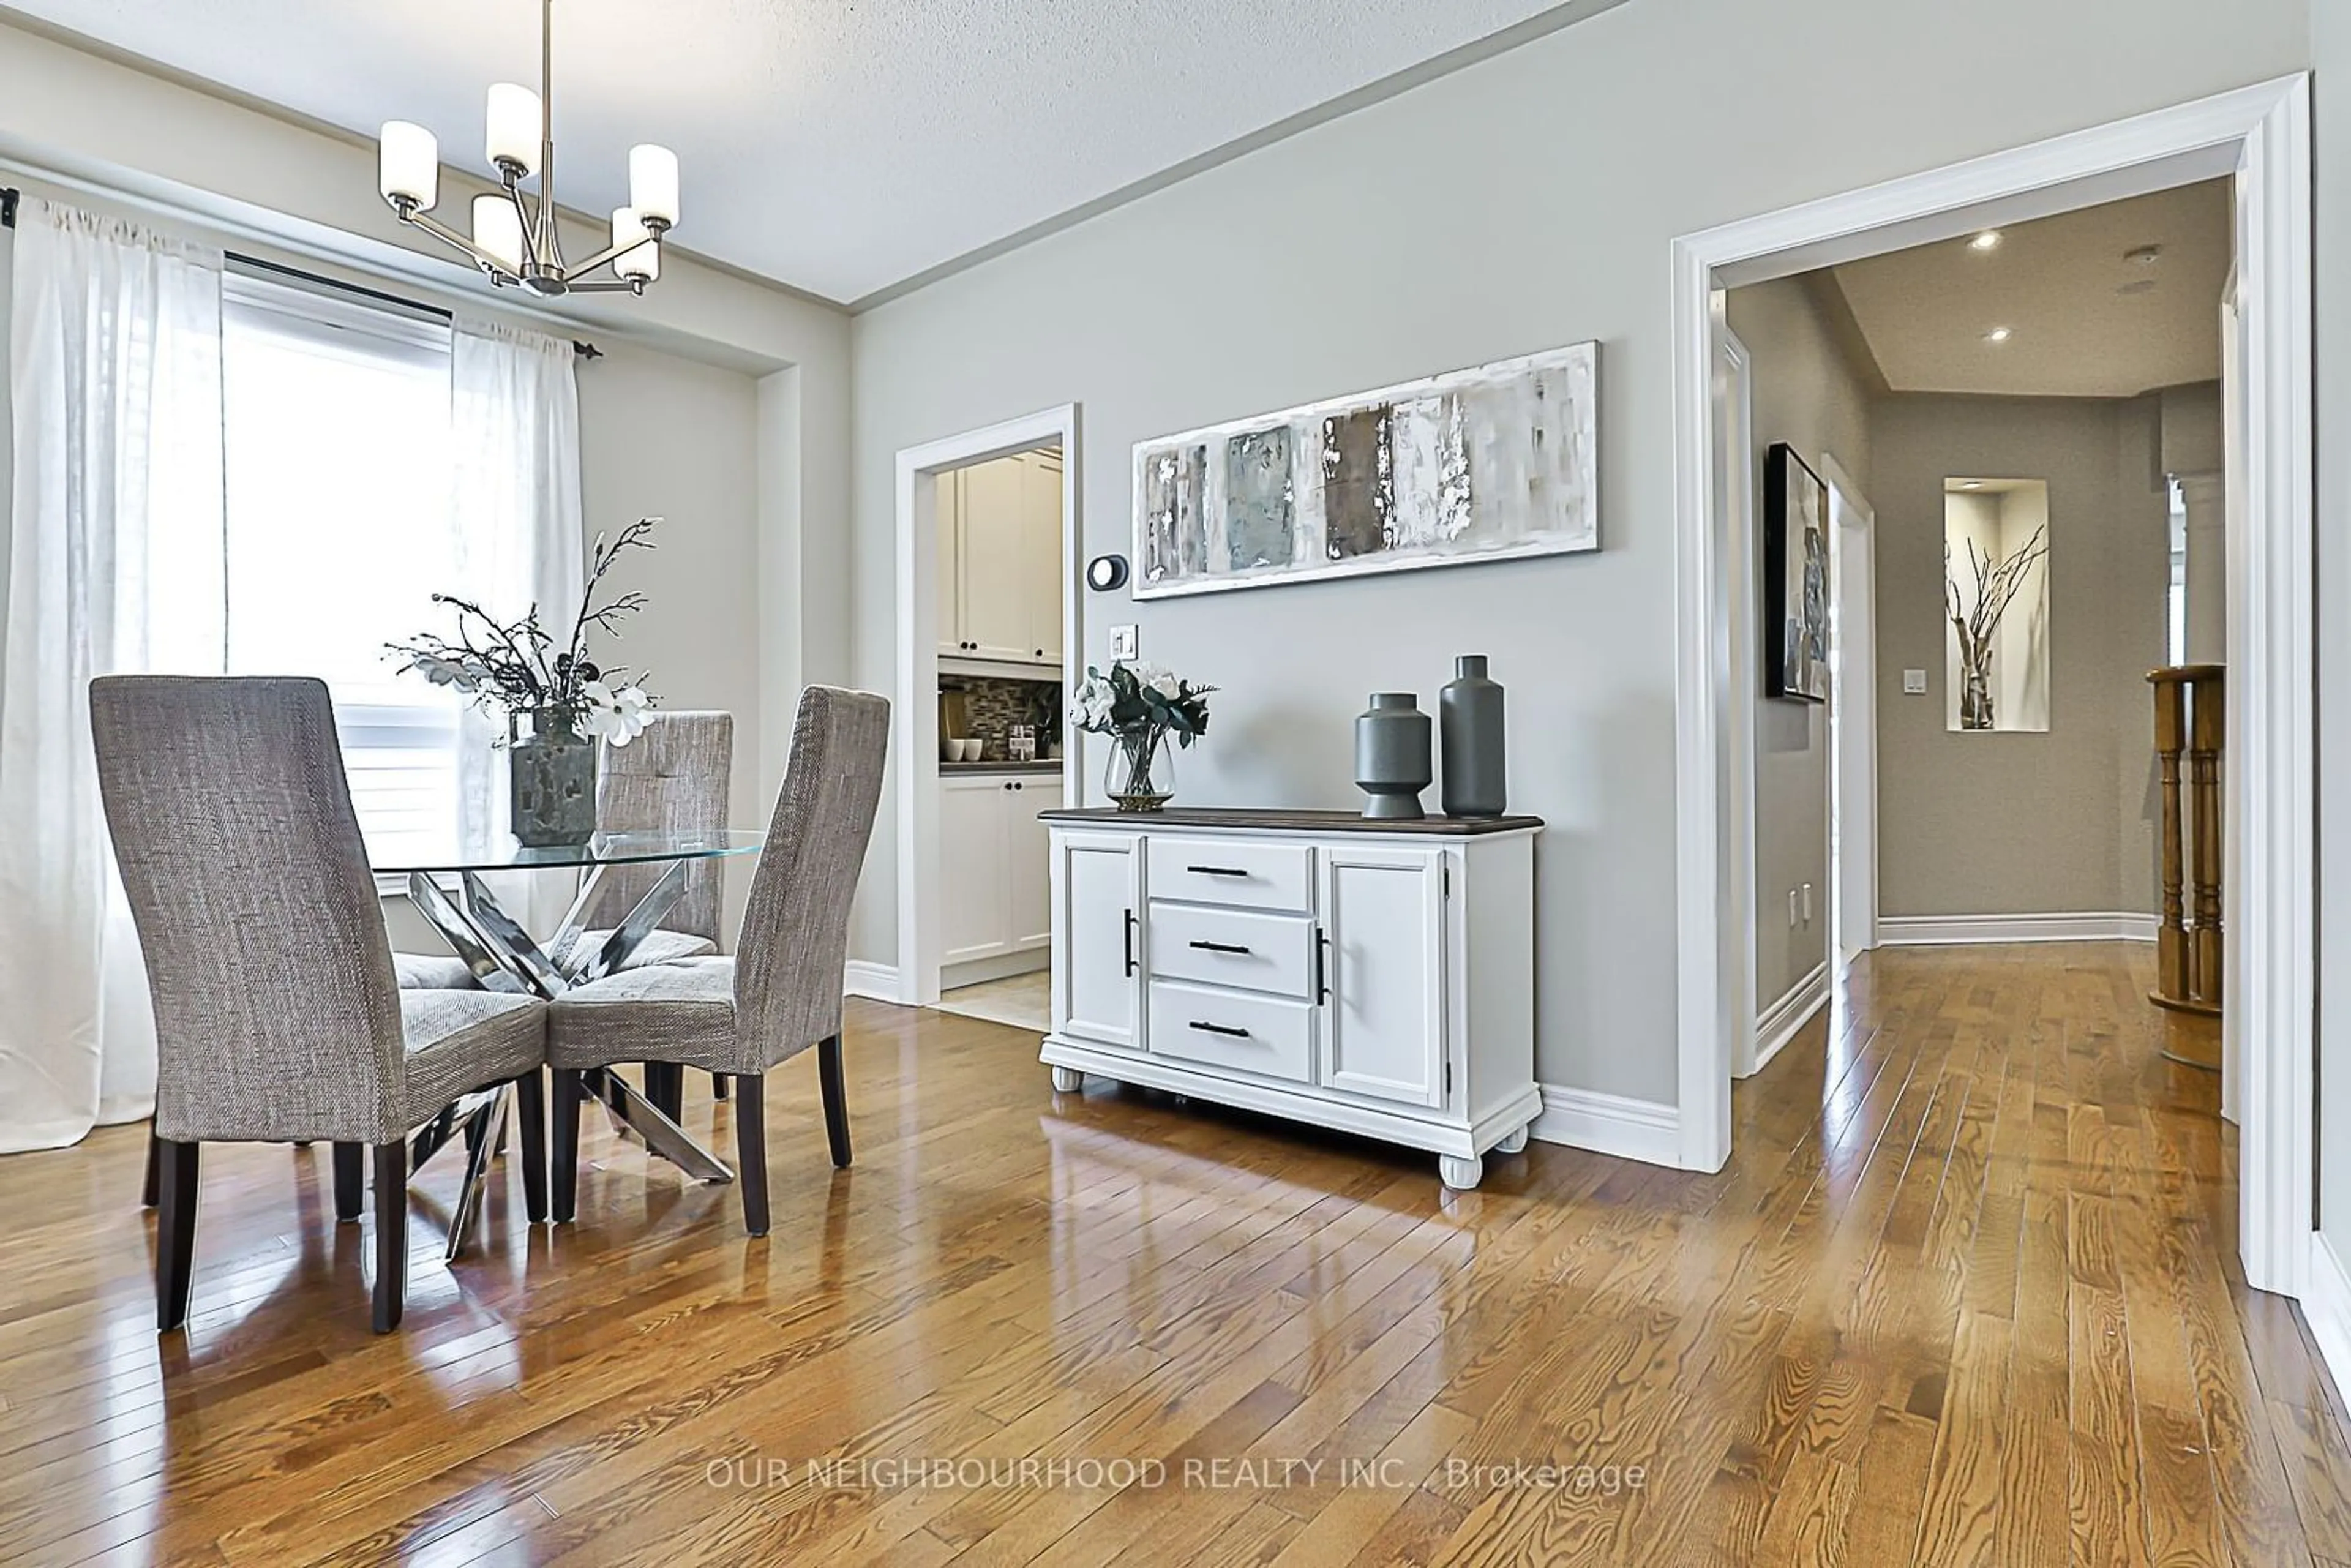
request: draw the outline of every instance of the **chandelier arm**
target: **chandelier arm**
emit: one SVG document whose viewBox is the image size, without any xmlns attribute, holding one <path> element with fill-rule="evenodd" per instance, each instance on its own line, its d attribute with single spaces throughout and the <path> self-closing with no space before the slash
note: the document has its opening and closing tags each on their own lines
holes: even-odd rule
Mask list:
<svg viewBox="0 0 2351 1568">
<path fill-rule="evenodd" d="M 606 280 L 569 283 L 567 294 L 617 293 L 629 293 L 642 298 L 644 291 L 643 282 L 636 280 Z"/>
<path fill-rule="evenodd" d="M 658 245 L 658 241 L 651 237 L 622 245 L 610 246 L 568 269 L 567 277 L 583 277 L 623 256 L 644 246 Z"/>
<path fill-rule="evenodd" d="M 468 238 L 421 211 L 403 206 L 398 213 L 401 221 L 417 227 L 445 244 L 462 252 L 499 281 L 518 281 L 500 259 L 486 253 Z"/>
</svg>

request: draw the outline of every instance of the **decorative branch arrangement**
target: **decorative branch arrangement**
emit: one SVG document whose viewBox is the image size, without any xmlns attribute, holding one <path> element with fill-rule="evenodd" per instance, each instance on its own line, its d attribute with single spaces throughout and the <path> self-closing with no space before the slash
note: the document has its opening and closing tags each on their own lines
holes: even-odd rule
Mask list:
<svg viewBox="0 0 2351 1568">
<path fill-rule="evenodd" d="M 622 555 L 630 549 L 656 548 L 650 537 L 661 519 L 648 517 L 632 524 L 608 544 L 601 534 L 595 541 L 588 578 L 569 632 L 560 647 L 541 622 L 537 604 L 518 620 L 502 623 L 474 600 L 436 592 L 432 601 L 456 612 L 454 636 L 421 632 L 412 643 L 386 644 L 388 653 L 404 660 L 400 673 L 413 673 L 465 695 L 486 712 L 502 716 L 532 715 L 538 727 L 590 735 L 619 747 L 641 733 L 653 700 L 625 668 L 599 666 L 587 653 L 590 628 L 616 638 L 628 620 L 646 606 L 645 597 L 634 590 L 598 602 L 601 584 Z"/>
<path fill-rule="evenodd" d="M 2022 589 L 2032 568 L 2046 557 L 2045 528 L 2041 528 L 2016 551 L 2001 559 L 1979 550 L 1971 538 L 1966 545 L 1975 589 L 1971 603 L 1963 604 L 1961 591 L 1954 577 L 1948 539 L 1945 546 L 1946 612 L 1959 643 L 1962 668 L 1961 729 L 1986 732 L 1995 727 L 1991 677 L 1994 637 L 2004 616 Z"/>
</svg>

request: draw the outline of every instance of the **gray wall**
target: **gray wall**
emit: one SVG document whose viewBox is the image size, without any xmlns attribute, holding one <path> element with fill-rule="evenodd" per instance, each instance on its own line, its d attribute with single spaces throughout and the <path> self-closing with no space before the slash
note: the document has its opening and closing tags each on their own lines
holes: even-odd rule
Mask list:
<svg viewBox="0 0 2351 1568">
<path fill-rule="evenodd" d="M 2157 468 L 2158 401 L 1899 395 L 1876 402 L 1871 497 L 1876 513 L 1880 915 L 1886 917 L 1989 914 L 2155 912 L 2155 810 L 2151 706 L 2144 673 L 2164 661 L 2165 596 L 2168 580 L 2168 507 Z M 2049 484 L 2050 731 L 1956 734 L 1947 728 L 1946 625 L 1942 618 L 1944 479 L 1956 474 L 2043 479 Z M 1928 670 L 1928 695 L 1903 695 L 1904 668 Z"/>
<path fill-rule="evenodd" d="M 1758 693 L 1755 705 L 1756 1000 L 1764 1009 L 1785 995 L 1826 959 L 1830 936 L 1828 706 L 1764 698 Z M 1761 534 L 1765 452 L 1783 441 L 1825 478 L 1824 455 L 1832 455 L 1867 497 L 1871 462 L 1868 373 L 1847 359 L 1815 298 L 1813 279 L 1795 277 L 1729 291 L 1728 323 L 1750 353 L 1751 387 L 1753 525 Z M 1807 883 L 1814 888 L 1811 923 L 1792 928 L 1787 916 L 1789 893 Z"/>
<path fill-rule="evenodd" d="M 1603 549 L 1596 555 L 1220 594 L 1141 606 L 1089 594 L 1083 652 L 1102 661 L 1111 624 L 1139 622 L 1144 653 L 1223 686 L 1211 738 L 1181 758 L 1182 796 L 1192 802 L 1349 806 L 1349 723 L 1369 690 L 1394 685 L 1432 695 L 1458 651 L 1486 651 L 1512 694 L 1512 804 L 1550 820 L 1540 852 L 1538 1071 L 1545 1082 L 1667 1102 L 1676 1095 L 1672 480 L 1667 246 L 1675 235 L 2296 70 L 2307 56 L 2307 1 L 1991 0 L 1959 7 L 1849 0 L 1641 0 L 1226 164 L 860 316 L 853 323 L 854 675 L 885 691 L 893 678 L 893 455 L 903 448 L 1067 400 L 1083 404 L 1082 507 L 1089 551 L 1127 549 L 1132 445 L 1167 432 L 1583 339 L 1601 340 Z M 894 854 L 887 795 L 853 938 L 857 957 L 894 962 Z"/>
<path fill-rule="evenodd" d="M 2315 289 L 2317 647 L 2318 972 L 2337 979 L 2319 985 L 2318 1223 L 2339 1258 L 2351 1258 L 2351 986 L 2339 978 L 2351 975 L 2351 301 L 2340 286 Z M 2351 270 L 2351 9 L 2337 0 L 2311 0 L 2316 180 L 2315 277 L 2340 280 Z"/>
<path fill-rule="evenodd" d="M 725 710 L 736 716 L 731 805 L 736 824 L 764 825 L 773 795 L 762 783 L 761 669 L 756 654 L 760 622 L 758 576 L 750 567 L 758 555 L 757 384 L 750 375 L 615 341 L 601 360 L 579 365 L 583 515 L 587 537 L 614 534 L 641 516 L 663 517 L 655 551 L 627 557 L 610 580 L 618 591 L 642 590 L 651 601 L 617 644 L 629 668 L 643 672 L 664 708 Z M 728 904 L 723 930 L 735 931 L 752 868 L 747 861 L 728 862 Z"/>
</svg>

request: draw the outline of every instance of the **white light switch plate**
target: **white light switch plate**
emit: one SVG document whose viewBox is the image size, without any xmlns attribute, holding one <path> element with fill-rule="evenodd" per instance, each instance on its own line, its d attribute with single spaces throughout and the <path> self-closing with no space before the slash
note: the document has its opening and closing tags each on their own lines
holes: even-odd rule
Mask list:
<svg viewBox="0 0 2351 1568">
<path fill-rule="evenodd" d="M 1113 627 L 1111 631 L 1111 655 L 1113 660 L 1133 660 L 1139 657 L 1139 627 L 1131 624 Z"/>
<path fill-rule="evenodd" d="M 1928 673 L 1923 669 L 1905 669 L 1903 673 L 1903 690 L 1906 695 L 1925 695 L 1928 691 Z"/>
</svg>

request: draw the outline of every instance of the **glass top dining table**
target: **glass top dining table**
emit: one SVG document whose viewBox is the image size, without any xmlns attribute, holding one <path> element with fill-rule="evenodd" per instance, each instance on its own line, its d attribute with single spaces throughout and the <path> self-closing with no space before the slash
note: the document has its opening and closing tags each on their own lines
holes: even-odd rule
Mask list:
<svg viewBox="0 0 2351 1568">
<path fill-rule="evenodd" d="M 573 987 L 616 972 L 684 894 L 688 868 L 700 862 L 758 853 L 766 834 L 750 829 L 711 829 L 601 831 L 578 845 L 525 846 L 510 835 L 384 834 L 367 841 L 371 867 L 378 875 L 405 875 L 409 897 L 484 988 L 551 999 Z M 580 873 L 568 910 L 551 933 L 535 934 L 501 904 L 485 879 L 490 873 L 549 871 Z M 590 933 L 583 928 L 609 872 L 617 867 L 666 863 L 667 867 L 610 931 Z"/>
</svg>

